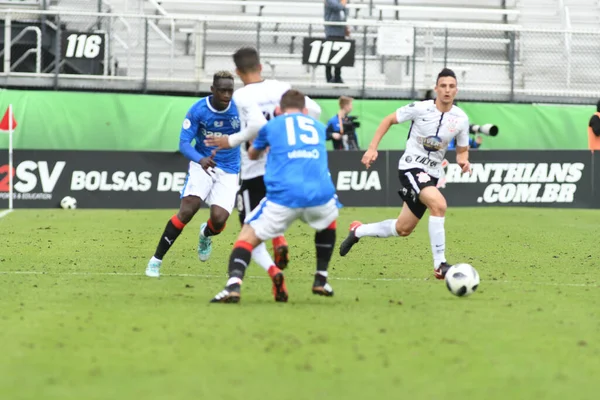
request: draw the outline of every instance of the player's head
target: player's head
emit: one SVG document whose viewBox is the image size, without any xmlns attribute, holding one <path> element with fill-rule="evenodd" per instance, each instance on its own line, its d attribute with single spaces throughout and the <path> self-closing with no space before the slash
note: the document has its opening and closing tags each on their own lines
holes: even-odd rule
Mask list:
<svg viewBox="0 0 600 400">
<path fill-rule="evenodd" d="M 451 105 L 453 102 L 458 90 L 457 87 L 457 81 L 455 73 L 451 69 L 445 68 L 438 74 L 436 82 L 435 91 L 437 95 L 436 102 L 438 101 L 445 105 Z"/>
<path fill-rule="evenodd" d="M 597 104 L 597 112 L 600 112 L 600 99 Z"/>
<path fill-rule="evenodd" d="M 233 94 L 234 88 L 234 75 L 227 71 L 218 71 L 213 76 L 213 83 L 211 87 L 211 91 L 213 96 L 213 105 L 218 109 L 225 109 L 229 104 L 231 100 Z"/>
<path fill-rule="evenodd" d="M 249 47 L 244 47 L 239 49 L 234 53 L 233 57 L 236 68 L 236 73 L 242 80 L 249 75 L 260 74 L 262 70 L 260 59 L 258 52 L 255 48 Z"/>
<path fill-rule="evenodd" d="M 280 105 L 279 106 L 281 113 L 301 112 L 307 115 L 308 111 L 306 107 L 305 96 L 302 92 L 294 89 L 290 89 L 284 93 L 280 101 Z"/>
<path fill-rule="evenodd" d="M 347 115 L 348 114 L 352 111 L 353 105 L 352 103 L 354 98 L 346 96 L 341 96 L 339 99 L 339 105 L 340 109 L 343 113 Z"/>
</svg>

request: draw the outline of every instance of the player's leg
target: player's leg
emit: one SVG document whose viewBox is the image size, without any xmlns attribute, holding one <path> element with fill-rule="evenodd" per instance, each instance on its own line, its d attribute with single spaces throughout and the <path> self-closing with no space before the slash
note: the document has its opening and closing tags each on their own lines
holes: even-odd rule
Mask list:
<svg viewBox="0 0 600 400">
<path fill-rule="evenodd" d="M 172 246 L 177 238 L 180 234 L 185 226 L 193 217 L 200 207 L 202 198 L 205 198 L 210 189 L 212 182 L 200 174 L 206 174 L 196 163 L 191 163 L 186 180 L 181 192 L 181 200 L 179 212 L 169 220 L 161 236 L 154 255 L 148 263 L 146 270 L 146 275 L 150 277 L 159 277 L 162 260 L 165 255 Z M 197 171 L 196 165 L 201 170 Z"/>
<path fill-rule="evenodd" d="M 422 203 L 426 205 L 430 212 L 429 221 L 429 233 L 434 264 L 434 274 L 437 279 L 443 279 L 451 265 L 448 264 L 445 255 L 445 230 L 444 225 L 447 206 L 446 200 L 438 188 L 434 186 L 423 187 L 420 193 L 419 198 Z"/>
<path fill-rule="evenodd" d="M 242 181 L 241 188 L 237 195 L 238 210 L 238 214 L 242 228 L 246 218 L 260 203 L 266 194 L 266 189 L 264 183 L 263 176 L 259 176 L 254 178 Z M 252 250 L 252 260 L 258 264 L 268 273 L 276 264 L 271 257 L 264 242 L 260 244 Z"/>
<path fill-rule="evenodd" d="M 317 260 L 316 271 L 312 288 L 312 293 L 317 295 L 326 296 L 333 296 L 334 292 L 332 287 L 328 282 L 328 269 L 335 245 L 336 237 L 336 221 L 339 214 L 338 209 L 338 203 L 336 199 L 333 199 L 325 205 L 304 209 L 301 219 L 307 223 L 316 230 L 315 237 L 315 245 Z"/>
<path fill-rule="evenodd" d="M 213 179 L 213 184 L 206 198 L 206 203 L 210 205 L 210 215 L 207 221 L 201 225 L 197 250 L 200 261 L 207 261 L 212 253 L 212 237 L 221 233 L 225 228 L 228 219 L 235 204 L 236 194 L 238 187 L 238 179 L 237 174 L 227 173 L 218 168 L 215 168 Z"/>
<path fill-rule="evenodd" d="M 398 192 L 404 203 L 401 211 L 397 219 L 390 219 L 375 223 L 364 224 L 359 221 L 355 221 L 351 223 L 348 235 L 340 245 L 340 255 L 345 256 L 361 237 L 372 237 L 385 238 L 395 236 L 409 236 L 417 225 L 424 214 L 426 210 L 426 206 L 418 200 L 418 196 L 420 189 L 417 183 L 412 179 L 412 175 L 406 171 L 399 171 L 399 176 L 403 189 Z"/>
<path fill-rule="evenodd" d="M 235 244 L 229 260 L 229 279 L 224 290 L 217 295 L 211 302 L 238 302 L 240 297 L 240 291 L 243 278 L 252 256 L 252 251 L 260 244 L 265 241 L 281 235 L 288 227 L 291 222 L 296 218 L 296 214 L 288 208 L 269 202 L 265 199 L 247 218 L 247 222 L 244 226 Z M 288 296 L 283 273 L 274 265 L 269 271 L 273 284 L 273 292 L 276 301 L 283 302 L 287 301 Z"/>
</svg>

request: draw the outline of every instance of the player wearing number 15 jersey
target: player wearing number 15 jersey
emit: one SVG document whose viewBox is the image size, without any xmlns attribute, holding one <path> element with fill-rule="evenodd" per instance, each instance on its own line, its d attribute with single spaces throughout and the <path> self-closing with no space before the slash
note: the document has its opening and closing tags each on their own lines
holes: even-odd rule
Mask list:
<svg viewBox="0 0 600 400">
<path fill-rule="evenodd" d="M 325 296 L 333 296 L 333 290 L 327 281 L 329 262 L 331 258 L 336 237 L 335 229 L 339 205 L 328 166 L 325 125 L 307 115 L 305 96 L 297 90 L 289 90 L 281 98 L 280 106 L 282 114 L 269 121 L 259 132 L 257 137 L 248 150 L 248 158 L 257 160 L 268 147 L 266 170 L 264 181 L 266 188 L 266 196 L 260 203 L 246 218 L 245 223 L 232 251 L 229 262 L 229 279 L 224 289 L 213 298 L 210 302 L 237 303 L 240 299 L 240 290 L 245 271 L 250 261 L 252 250 L 263 242 L 283 234 L 295 220 L 300 219 L 316 230 L 315 241 L 317 257 L 317 269 L 312 289 L 313 294 Z M 273 279 L 275 300 L 284 302 L 288 299 L 283 273 L 279 272 Z"/>
<path fill-rule="evenodd" d="M 282 95 L 291 88 L 290 84 L 272 79 L 263 79 L 259 55 L 256 49 L 249 47 L 244 47 L 237 50 L 233 56 L 237 74 L 244 83 L 244 87 L 238 89 L 234 92 L 233 99 L 238 108 L 243 129 L 241 132 L 221 138 L 215 137 L 209 139 L 205 142 L 211 146 L 217 146 L 224 149 L 241 146 L 241 186 L 237 196 L 237 205 L 241 224 L 243 225 L 245 218 L 255 208 L 265 196 L 266 190 L 263 178 L 265 174 L 266 155 L 262 154 L 255 160 L 248 158 L 248 147 L 262 126 L 275 116 L 275 109 L 279 105 Z M 288 247 L 285 237 L 281 236 L 273 238 L 273 246 L 275 261 L 270 257 L 264 243 L 253 250 L 252 259 L 271 275 L 276 274 L 278 270 L 274 266 L 283 269 L 287 266 L 289 260 Z M 317 103 L 306 97 L 306 105 L 309 115 L 318 120 L 321 110 Z"/>
</svg>

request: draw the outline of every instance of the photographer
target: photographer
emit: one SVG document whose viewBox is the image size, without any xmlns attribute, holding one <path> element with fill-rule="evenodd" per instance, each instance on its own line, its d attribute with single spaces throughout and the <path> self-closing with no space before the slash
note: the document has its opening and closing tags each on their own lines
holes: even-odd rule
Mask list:
<svg viewBox="0 0 600 400">
<path fill-rule="evenodd" d="M 349 114 L 352 110 L 352 103 L 353 99 L 351 97 L 341 96 L 339 100 L 340 111 L 328 121 L 326 130 L 327 140 L 332 140 L 334 150 L 359 150 L 358 142 L 356 134 L 356 130 L 361 124 L 357 121 L 357 117 L 349 116 Z"/>
</svg>

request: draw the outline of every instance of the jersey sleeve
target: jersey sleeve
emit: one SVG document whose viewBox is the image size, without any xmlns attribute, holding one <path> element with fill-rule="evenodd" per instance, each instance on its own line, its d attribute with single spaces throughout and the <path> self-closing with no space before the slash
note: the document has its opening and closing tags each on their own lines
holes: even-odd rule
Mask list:
<svg viewBox="0 0 600 400">
<path fill-rule="evenodd" d="M 417 116 L 418 112 L 417 104 L 418 103 L 414 102 L 412 103 L 407 105 L 399 108 L 396 110 L 396 116 L 398 123 L 402 123 L 407 121 L 412 120 Z"/>
<path fill-rule="evenodd" d="M 308 115 L 317 120 L 319 119 L 322 111 L 320 105 L 314 101 L 314 100 L 307 96 L 305 96 L 305 105 L 308 111 Z"/>
<path fill-rule="evenodd" d="M 199 153 L 198 153 L 192 144 L 192 142 L 196 137 L 198 131 L 201 118 L 195 106 L 194 106 L 189 109 L 183 122 L 180 134 L 179 151 L 187 158 L 192 161 L 197 162 L 204 157 Z"/>
<path fill-rule="evenodd" d="M 235 147 L 254 138 L 258 132 L 267 122 L 267 121 L 257 104 L 251 99 L 238 92 L 233 95 L 233 100 L 237 107 L 240 118 L 242 128 L 239 132 L 232 135 L 229 135 L 228 140 L 230 146 Z"/>
<path fill-rule="evenodd" d="M 258 135 L 252 144 L 252 147 L 258 150 L 263 150 L 267 148 L 268 146 L 267 133 L 269 128 L 268 124 L 264 126 L 259 130 Z"/>
<path fill-rule="evenodd" d="M 467 117 L 465 115 L 465 117 L 461 123 L 460 130 L 456 137 L 456 147 L 468 147 L 469 145 L 469 121 Z"/>
</svg>

